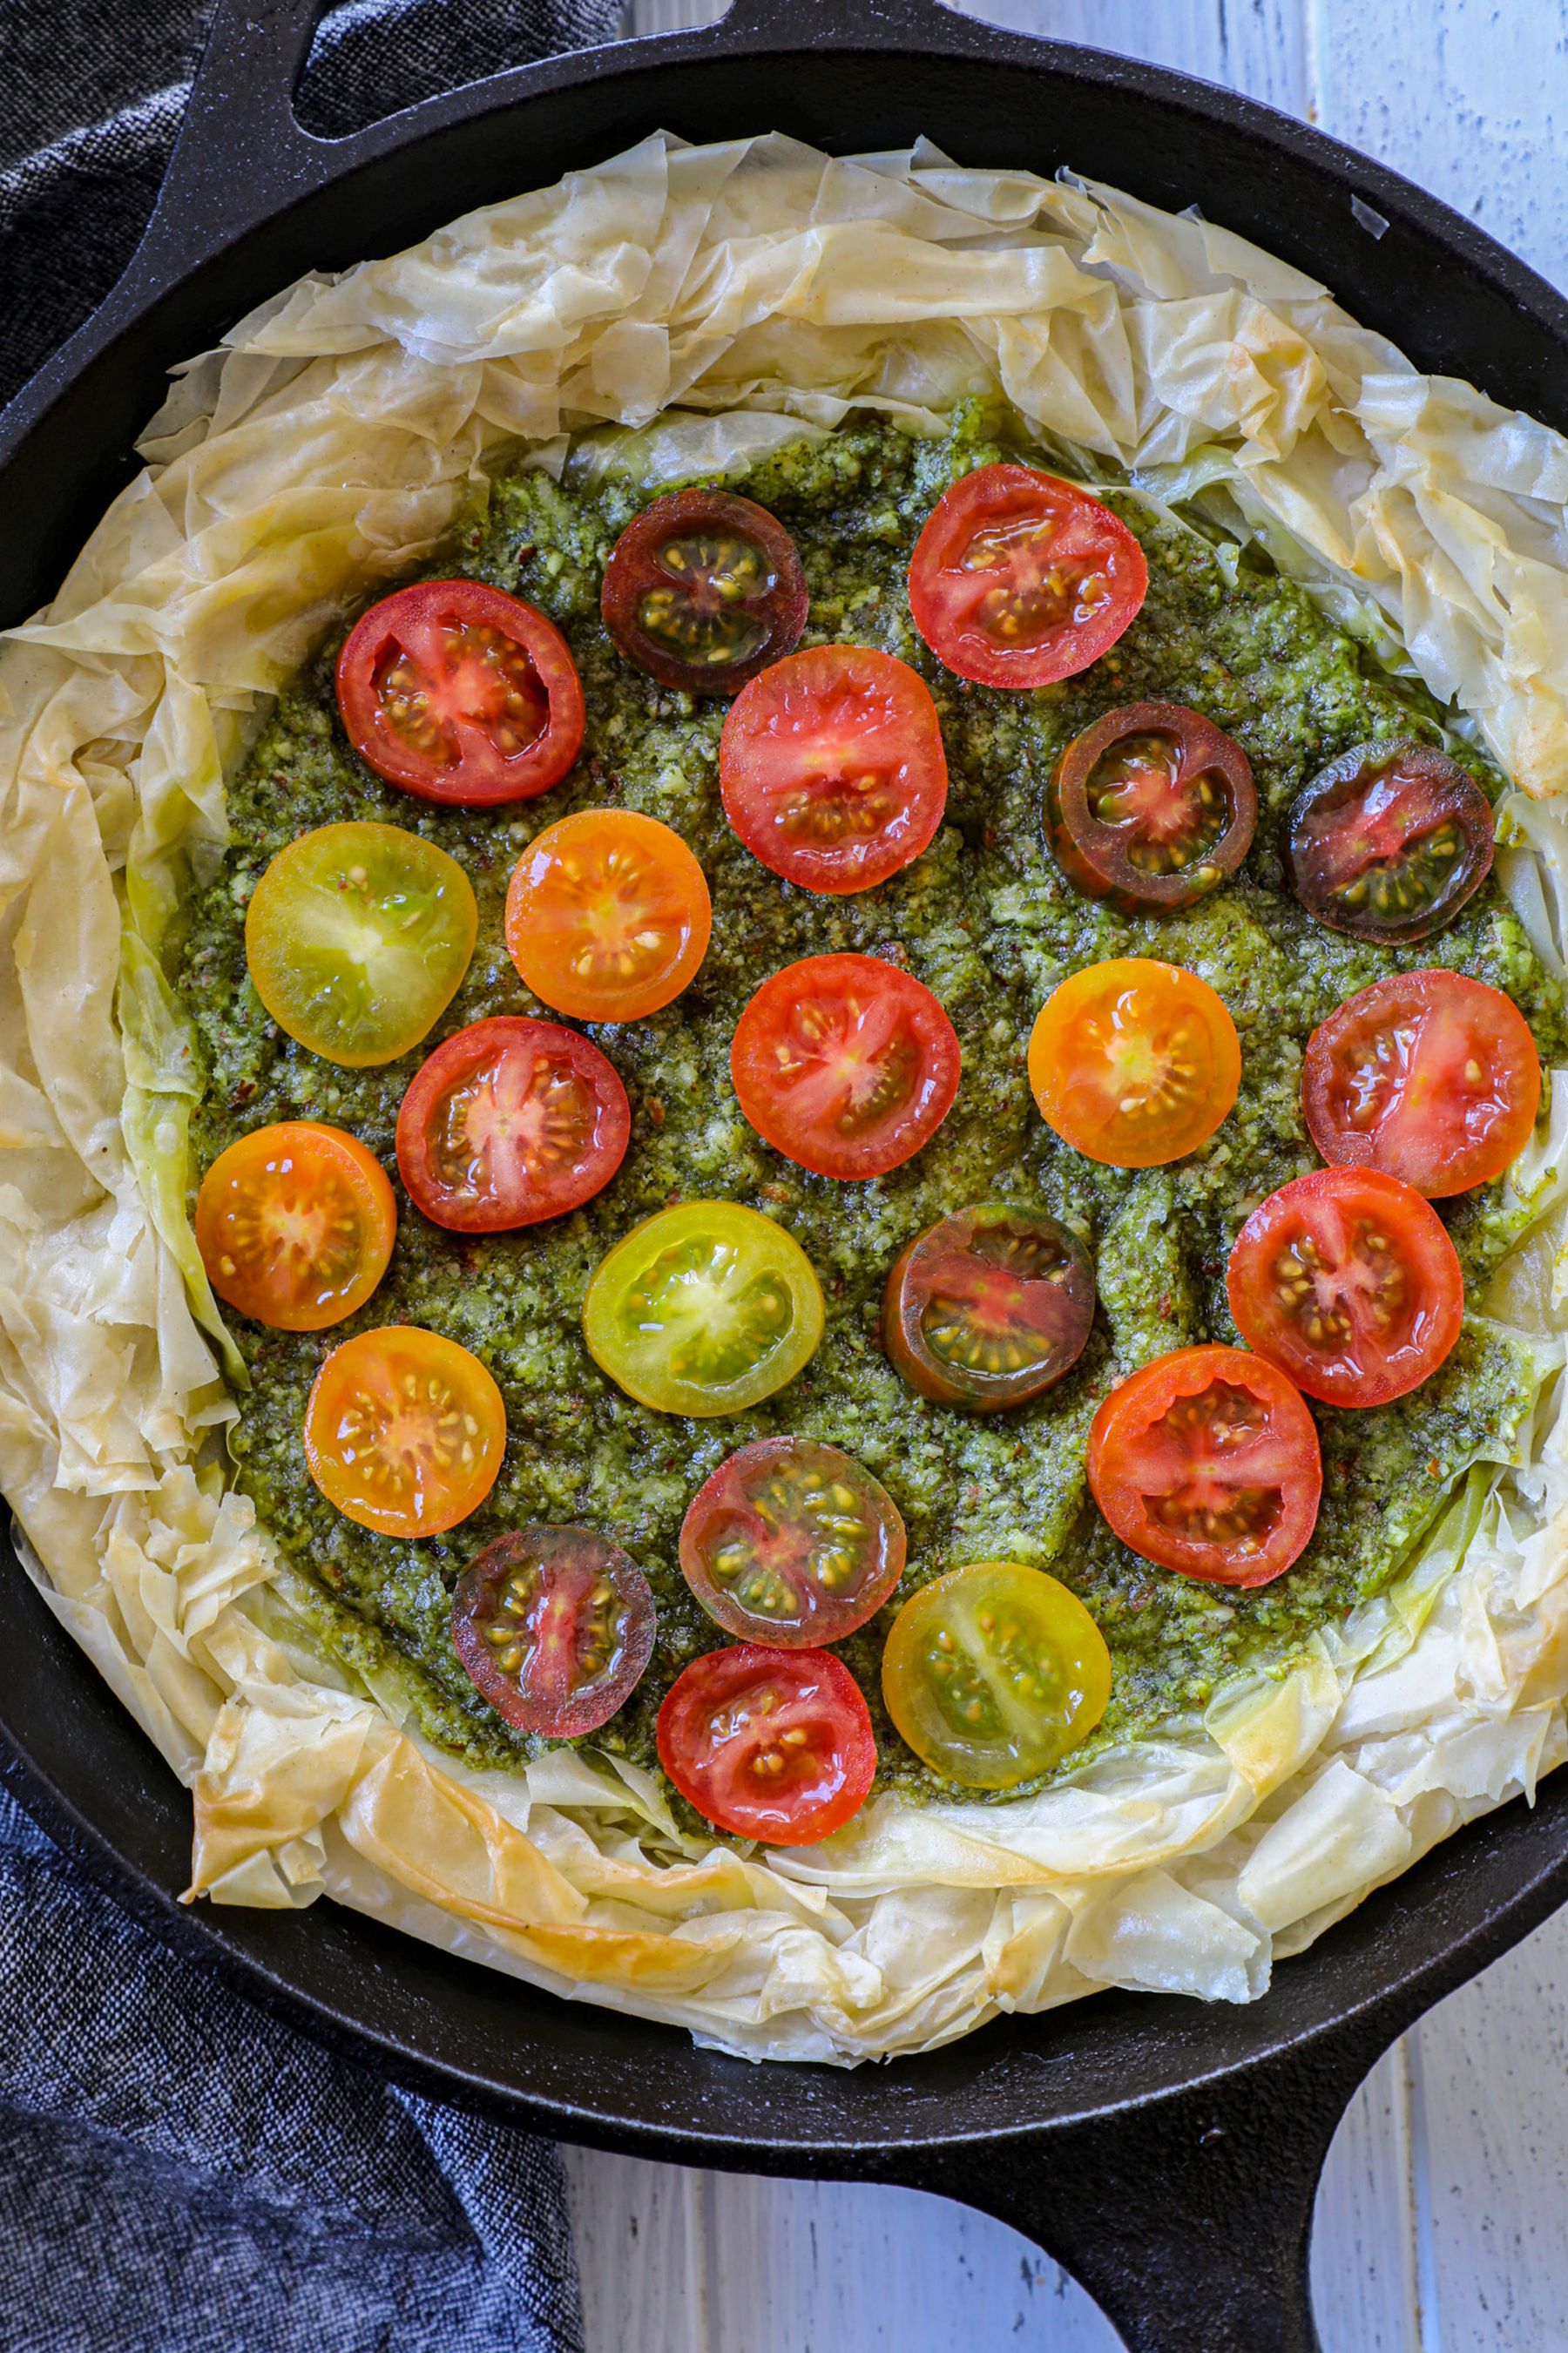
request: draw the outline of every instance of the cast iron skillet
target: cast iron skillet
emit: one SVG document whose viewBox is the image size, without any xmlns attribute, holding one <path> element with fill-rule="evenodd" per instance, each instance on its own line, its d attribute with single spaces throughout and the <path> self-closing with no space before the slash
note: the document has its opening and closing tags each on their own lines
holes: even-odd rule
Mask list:
<svg viewBox="0 0 1568 2353">
<path fill-rule="evenodd" d="M 1447 1843 L 1279 1974 L 1271 1993 L 1248 2009 L 1109 1994 L 1036 2020 L 1001 2021 L 931 2057 L 854 2072 L 749 2064 L 694 2049 L 684 2035 L 536 1993 L 324 1903 L 303 1915 L 177 1906 L 188 1863 L 190 1802 L 6 1557 L 0 1692 L 6 1779 L 40 1820 L 140 1917 L 274 2010 L 398 2078 L 565 2137 L 695 2164 L 897 2181 L 959 2197 L 1008 2220 L 1072 2268 L 1139 2353 L 1312 2353 L 1306 2252 L 1318 2172 L 1344 2105 L 1376 2054 L 1426 2007 L 1517 1940 L 1568 1895 L 1568 1774 L 1549 1782 L 1533 1815 L 1515 1804 Z M 1328 280 L 1352 313 L 1392 335 L 1424 369 L 1466 375 L 1501 400 L 1568 428 L 1568 304 L 1479 230 L 1395 176 L 1265 108 L 1166 71 L 982 27 L 924 0 L 738 0 L 721 26 L 518 69 L 331 143 L 303 134 L 289 102 L 321 0 L 221 0 L 190 111 L 151 229 L 121 285 L 0 419 L 0 622 L 42 602 L 131 464 L 132 438 L 160 399 L 164 371 L 295 275 L 395 248 L 464 209 L 555 178 L 662 126 L 699 142 L 780 128 L 838 153 L 904 145 L 922 131 L 966 163 L 1079 168 L 1174 209 L 1191 204 Z"/>
</svg>

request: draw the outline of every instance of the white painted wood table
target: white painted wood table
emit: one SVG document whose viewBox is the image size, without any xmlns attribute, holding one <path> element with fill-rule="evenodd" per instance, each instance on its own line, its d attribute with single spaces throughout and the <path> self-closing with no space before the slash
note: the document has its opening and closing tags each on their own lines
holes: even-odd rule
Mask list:
<svg viewBox="0 0 1568 2353">
<path fill-rule="evenodd" d="M 1379 2064 L 1352 2109 L 1332 2150 L 1316 2218 L 1313 2292 L 1326 2353 L 1568 2353 L 1568 1912 L 1436 2010 Z M 909 2190 L 706 2174 L 579 2150 L 566 2152 L 591 2353 L 1106 2353 L 1121 2341 L 1077 2284 L 1002 2223 Z M 1561 285 L 1568 281 L 1568 0 L 982 0 L 975 15 L 1176 66 L 1259 96 L 1373 153 L 1467 213 Z M 721 12 L 717 0 L 632 0 L 638 31 L 703 22 Z"/>
</svg>

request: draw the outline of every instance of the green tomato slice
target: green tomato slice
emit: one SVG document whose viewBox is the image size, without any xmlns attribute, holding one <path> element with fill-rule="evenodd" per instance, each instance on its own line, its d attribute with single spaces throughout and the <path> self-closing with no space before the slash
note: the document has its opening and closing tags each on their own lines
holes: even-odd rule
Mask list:
<svg viewBox="0 0 1568 2353">
<path fill-rule="evenodd" d="M 356 1069 L 385 1063 L 408 1051 L 425 1037 L 458 991 L 472 955 L 479 920 L 474 892 L 460 865 L 442 849 L 403 828 L 371 822 L 343 822 L 320 828 L 293 841 L 273 859 L 252 894 L 246 918 L 246 948 L 251 980 L 268 1015 L 297 1042 L 339 1065 Z"/>
<path fill-rule="evenodd" d="M 932 1771 L 965 1788 L 1003 1788 L 1047 1771 L 1088 1736 L 1105 1711 L 1111 1682 L 1110 1656 L 1100 1630 L 1083 1604 L 1060 1581 L 1033 1567 L 1009 1562 L 984 1562 L 952 1570 L 912 1595 L 898 1614 L 885 1645 L 882 1665 L 883 1697 L 900 1737 Z"/>
<path fill-rule="evenodd" d="M 742 1410 L 784 1387 L 808 1362 L 822 1337 L 825 1307 L 817 1277 L 797 1242 L 770 1219 L 733 1203 L 702 1200 L 667 1209 L 642 1222 L 607 1254 L 590 1281 L 583 1311 L 587 1348 L 602 1369 L 633 1398 L 660 1412 L 709 1418 Z"/>
</svg>

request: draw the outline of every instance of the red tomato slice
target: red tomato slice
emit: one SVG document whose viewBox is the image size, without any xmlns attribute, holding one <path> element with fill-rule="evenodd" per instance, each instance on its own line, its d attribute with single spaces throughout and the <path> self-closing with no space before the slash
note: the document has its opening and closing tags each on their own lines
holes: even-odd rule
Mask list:
<svg viewBox="0 0 1568 2353">
<path fill-rule="evenodd" d="M 801 1166 L 825 1176 L 846 1180 L 877 1176 L 904 1163 L 929 1140 L 952 1104 L 961 1075 L 958 1037 L 936 997 L 913 976 L 877 957 L 838 953 L 803 960 L 776 973 L 756 991 L 739 1019 L 731 1047 L 731 1077 L 742 1113 L 766 1142 Z"/>
<path fill-rule="evenodd" d="M 463 1029 L 436 1049 L 411 1082 L 398 1113 L 395 1149 L 401 1176 L 410 1198 L 431 1221 L 454 1231 L 508 1231 L 575 1208 L 603 1188 L 619 1167 L 629 1139 L 630 1113 L 625 1088 L 610 1062 L 590 1040 L 563 1026 L 521 1017 L 495 1017 Z"/>
<path fill-rule="evenodd" d="M 1148 592 L 1147 563 L 1136 536 L 1100 500 L 1047 472 L 1010 463 L 983 468 L 963 478 L 942 496 L 917 539 L 910 571 L 910 608 L 919 633 L 941 660 L 963 678 L 1002 688 L 1032 689 L 1079 672 L 1110 649 L 1135 618 Z"/>
<path fill-rule="evenodd" d="M 1440 967 L 1378 980 L 1346 1001 L 1312 1033 L 1304 1056 L 1302 1094 L 1305 1120 L 1321 1155 L 1332 1164 L 1373 1166 L 1400 1178 L 1428 1198 L 1447 1198 L 1500 1176 L 1529 1142 L 1540 1105 L 1542 1081 L 1538 1052 L 1526 1021 L 1507 996 L 1482 983 Z"/>
<path fill-rule="evenodd" d="M 798 651 L 770 666 L 743 689 L 726 717 L 721 742 L 720 774 L 726 816 L 743 844 L 768 868 L 805 889 L 837 895 L 870 889 L 912 861 L 929 845 L 941 822 L 946 801 L 947 768 L 940 723 L 930 691 L 913 669 L 886 653 L 840 644 Z"/>
<path fill-rule="evenodd" d="M 709 1615 L 731 1634 L 771 1647 L 792 1649 L 837 1641 L 868 1621 L 897 1585 L 906 1559 L 906 1532 L 898 1508 L 881 1484 L 848 1454 L 820 1441 L 787 1436 L 759 1440 L 739 1449 L 709 1477 L 689 1504 L 679 1536 L 679 1565 L 689 1587 Z"/>
<path fill-rule="evenodd" d="M 1321 1451 L 1311 1415 L 1296 1387 L 1275 1366 L 1241 1349 L 1206 1345 L 1175 1351 L 1142 1367 L 1104 1398 L 1091 1428 L 1087 1460 L 1089 1483 L 1105 1520 L 1126 1545 L 1156 1565 L 1204 1581 L 1246 1588 L 1264 1585 L 1282 1574 L 1300 1554 L 1315 1526 L 1321 1489 Z"/>
<path fill-rule="evenodd" d="M 362 617 L 344 643 L 337 667 L 337 695 L 343 725 L 360 755 L 385 780 L 416 796 L 434 802 L 484 806 L 532 798 L 562 780 L 575 761 L 584 731 L 584 700 L 572 655 L 560 631 L 539 608 L 478 580 L 451 579 L 420 582 L 383 599 Z"/>
<path fill-rule="evenodd" d="M 626 1554 L 589 1529 L 567 1526 L 531 1526 L 499 1536 L 472 1560 L 458 1582 L 452 1604 L 452 1636 L 459 1659 L 482 1696 L 512 1725 L 525 1732 L 560 1740 L 595 1731 L 614 1715 L 646 1670 L 652 1651 L 657 1613 L 647 1578 Z"/>
<path fill-rule="evenodd" d="M 856 1813 L 871 1788 L 878 1759 L 867 1703 L 846 1668 L 832 1653 L 817 1648 L 786 1651 L 743 1643 L 698 1658 L 681 1672 L 659 1711 L 657 1745 L 662 1767 L 677 1789 L 715 1827 L 737 1836 L 790 1846 L 812 1844 L 838 1829 Z"/>
<path fill-rule="evenodd" d="M 1455 1247 L 1436 1213 L 1414 1188 L 1376 1170 L 1340 1166 L 1313 1171 L 1271 1194 L 1247 1219 L 1233 1248 L 1226 1274 L 1230 1309 L 1247 1345 L 1282 1368 L 1306 1394 L 1343 1408 L 1370 1408 L 1410 1392 L 1440 1366 L 1458 1338 L 1464 1313 L 1463 1279 Z"/>
</svg>

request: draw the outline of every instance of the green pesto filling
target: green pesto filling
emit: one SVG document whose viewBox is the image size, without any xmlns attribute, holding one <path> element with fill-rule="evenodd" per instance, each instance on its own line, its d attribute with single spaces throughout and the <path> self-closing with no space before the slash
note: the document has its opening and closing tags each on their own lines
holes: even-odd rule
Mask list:
<svg viewBox="0 0 1568 2353">
<path fill-rule="evenodd" d="M 541 604 L 567 633 L 583 677 L 589 723 L 578 768 L 542 802 L 498 812 L 439 811 L 382 785 L 348 748 L 331 692 L 335 642 L 278 708 L 228 798 L 233 846 L 193 912 L 177 984 L 203 1039 L 210 1076 L 193 1129 L 197 1175 L 235 1137 L 268 1121 L 315 1116 L 349 1127 L 393 1170 L 395 1113 L 409 1079 L 438 1038 L 492 1013 L 542 1013 L 507 958 L 501 918 L 510 870 L 533 833 L 573 809 L 606 805 L 645 811 L 677 828 L 700 857 L 713 892 L 712 947 L 683 997 L 651 1019 L 590 1030 L 624 1077 L 633 1109 L 632 1144 L 616 1179 L 582 1212 L 514 1236 L 457 1238 L 432 1228 L 404 1199 L 391 1270 L 365 1311 L 326 1335 L 295 1336 L 233 1320 L 254 1384 L 232 1439 L 237 1481 L 314 1590 L 317 1632 L 343 1662 L 398 1681 L 428 1736 L 487 1766 L 536 1752 L 478 1697 L 449 1641 L 449 1596 L 463 1565 L 497 1533 L 526 1522 L 586 1523 L 625 1546 L 649 1575 L 660 1609 L 657 1649 L 641 1686 L 593 1744 L 651 1765 L 656 1710 L 681 1666 L 721 1641 L 678 1571 L 676 1537 L 689 1495 L 727 1452 L 756 1437 L 797 1431 L 848 1449 L 890 1489 L 909 1525 L 910 1565 L 899 1597 L 955 1564 L 994 1556 L 1047 1566 L 1082 1597 L 1110 1644 L 1114 1687 L 1096 1747 L 1188 1716 L 1239 1669 L 1281 1670 L 1311 1633 L 1384 1586 L 1468 1463 L 1506 1458 L 1536 1392 L 1529 1353 L 1493 1328 L 1473 1322 L 1450 1363 L 1410 1399 L 1361 1414 L 1317 1409 L 1328 1473 L 1317 1534 L 1294 1569 L 1258 1593 L 1226 1592 L 1159 1571 L 1119 1545 L 1085 1501 L 1084 1438 L 1106 1388 L 1152 1356 L 1204 1338 L 1235 1342 L 1223 1277 L 1234 1232 L 1259 1198 L 1316 1163 L 1300 1115 L 1300 1054 L 1310 1029 L 1347 996 L 1386 972 L 1440 961 L 1504 989 L 1526 1012 L 1546 1059 L 1562 1058 L 1562 1004 L 1513 913 L 1489 883 L 1436 941 L 1389 952 L 1321 929 L 1282 887 L 1281 819 L 1307 778 L 1352 744 L 1392 735 L 1443 737 L 1436 705 L 1378 670 L 1291 586 L 1124 490 L 1107 494 L 1149 553 L 1148 602 L 1116 649 L 1075 680 L 1024 695 L 973 687 L 945 673 L 913 632 L 904 586 L 914 534 L 952 479 L 1003 454 L 969 417 L 940 441 L 864 422 L 762 461 L 736 483 L 783 518 L 798 544 L 812 594 L 806 640 L 880 646 L 917 668 L 938 700 L 952 776 L 945 827 L 913 867 L 860 897 L 816 897 L 778 880 L 742 849 L 721 815 L 716 754 L 726 706 L 662 691 L 616 655 L 597 616 L 602 564 L 619 530 L 652 491 L 607 479 L 590 493 L 525 470 L 500 483 L 453 565 Z M 267 1018 L 247 977 L 241 924 L 249 893 L 272 855 L 310 827 L 360 817 L 406 825 L 461 860 L 479 898 L 479 941 L 468 978 L 437 1029 L 414 1054 L 379 1070 L 342 1071 L 298 1048 Z M 954 1111 L 926 1149 L 884 1179 L 847 1186 L 811 1176 L 761 1144 L 734 1103 L 727 1061 L 734 1023 L 761 975 L 796 958 L 843 948 L 902 963 L 940 996 L 963 1041 L 963 1078 Z M 715 1423 L 659 1416 L 625 1397 L 588 1358 L 578 1317 L 596 1262 L 638 1219 L 676 1199 L 709 1197 L 747 1203 L 787 1226 L 819 1271 L 827 1301 L 826 1335 L 808 1370 L 764 1406 Z M 1101 1310 L 1080 1366 L 1052 1394 L 1022 1410 L 981 1419 L 921 1401 L 893 1373 L 879 1340 L 883 1280 L 904 1243 L 943 1213 L 988 1198 L 1044 1206 L 1081 1231 L 1096 1261 Z M 1059 748 L 1108 708 L 1151 696 L 1193 704 L 1240 740 L 1254 765 L 1262 816 L 1243 874 L 1189 913 L 1131 919 L 1079 897 L 1041 845 L 1041 789 Z M 1028 1031 L 1047 991 L 1085 963 L 1149 954 L 1192 967 L 1220 990 L 1241 1031 L 1245 1070 L 1239 1103 L 1210 1146 L 1173 1166 L 1142 1173 L 1097 1166 L 1059 1144 L 1035 1110 L 1024 1071 Z M 429 1325 L 475 1350 L 501 1385 L 510 1425 L 504 1471 L 485 1506 L 447 1537 L 407 1543 L 372 1535 L 334 1513 L 308 1480 L 300 1433 L 309 1388 L 323 1356 L 352 1333 L 397 1320 Z M 907 1753 L 881 1709 L 878 1663 L 895 1604 L 842 1649 L 876 1722 L 883 1781 L 928 1794 L 944 1786 Z M 1449 1218 L 1473 1287 L 1521 1229 L 1490 1187 Z M 1460 751 L 1494 797 L 1501 778 Z"/>
</svg>

